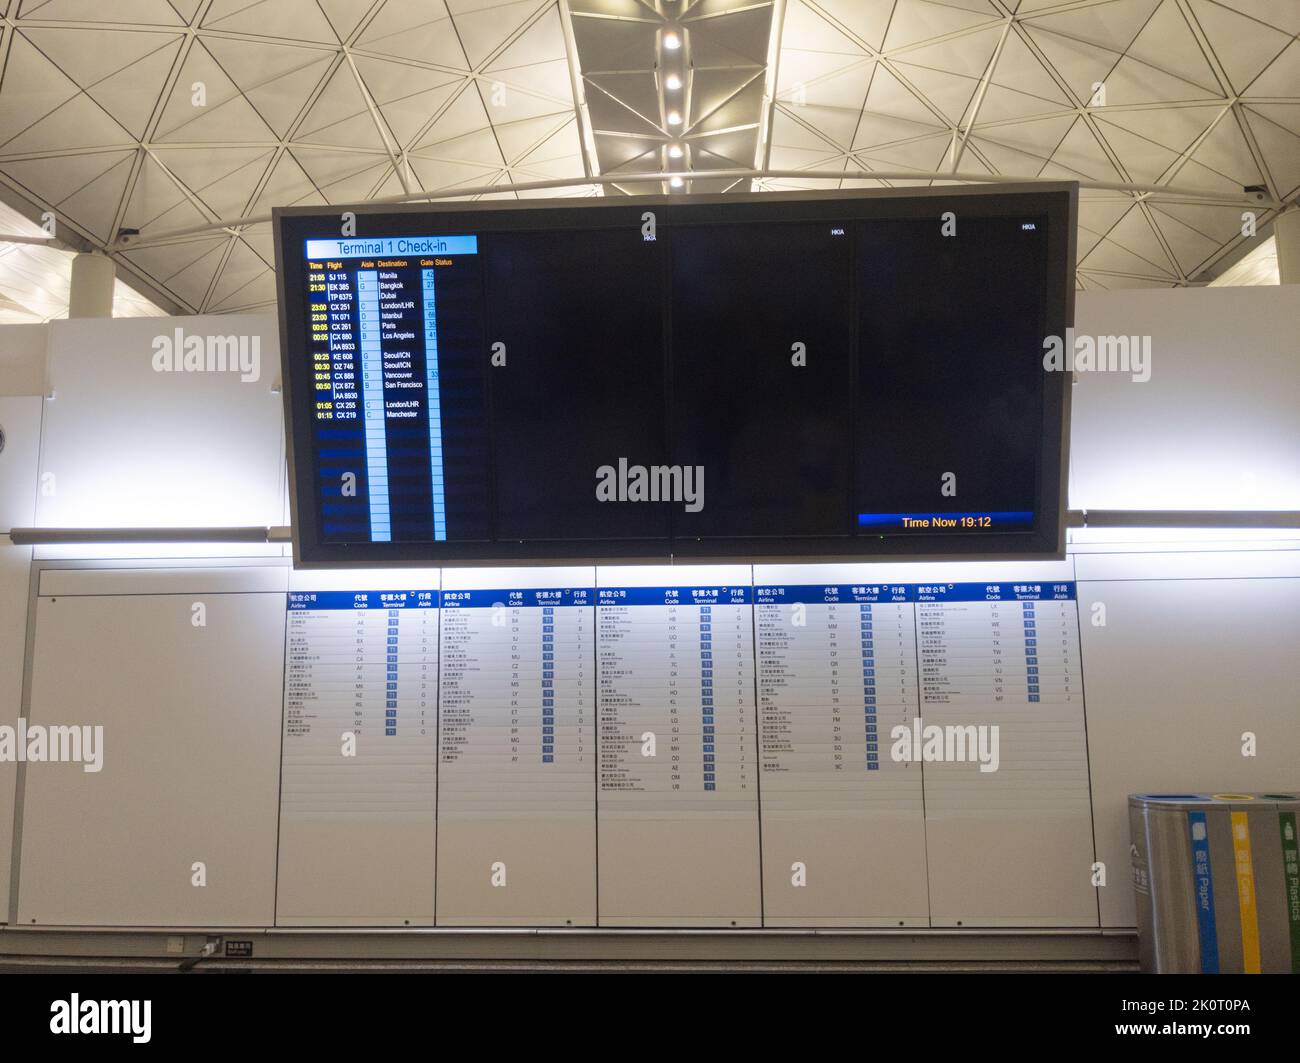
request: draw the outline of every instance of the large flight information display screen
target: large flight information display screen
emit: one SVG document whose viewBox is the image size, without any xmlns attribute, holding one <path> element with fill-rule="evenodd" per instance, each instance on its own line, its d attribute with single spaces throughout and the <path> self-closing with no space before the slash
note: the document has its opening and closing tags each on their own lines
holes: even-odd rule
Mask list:
<svg viewBox="0 0 1300 1063">
<path fill-rule="evenodd" d="M 584 559 L 1053 555 L 1061 550 L 1061 481 L 1068 374 L 1050 370 L 1043 352 L 1072 322 L 1073 188 L 995 193 L 948 189 L 905 195 L 762 196 L 603 200 L 595 206 L 432 207 L 338 214 L 296 209 L 276 211 L 285 391 L 294 486 L 295 559 L 305 565 Z"/>
<path fill-rule="evenodd" d="M 490 530 L 489 468 L 481 365 L 482 323 L 478 308 L 481 281 L 476 237 L 471 236 L 307 240 L 305 249 L 317 473 L 322 489 L 320 507 L 322 535 L 329 542 L 436 541 L 485 538 Z"/>
</svg>

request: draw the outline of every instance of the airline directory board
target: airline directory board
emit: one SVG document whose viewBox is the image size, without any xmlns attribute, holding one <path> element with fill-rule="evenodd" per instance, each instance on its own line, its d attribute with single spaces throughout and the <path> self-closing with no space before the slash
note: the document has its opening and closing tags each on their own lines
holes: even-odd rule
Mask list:
<svg viewBox="0 0 1300 1063">
<path fill-rule="evenodd" d="M 1059 556 L 1068 380 L 1045 360 L 1046 342 L 1072 324 L 1073 185 L 1011 190 L 952 188 L 886 194 L 774 195 L 563 201 L 554 204 L 276 211 L 286 412 L 293 478 L 295 561 L 315 566 L 479 562 L 866 557 L 883 554 Z"/>
<path fill-rule="evenodd" d="M 430 587 L 289 592 L 283 761 L 280 922 L 394 925 L 830 926 L 1010 925 L 1026 910 L 1043 925 L 1086 925 L 1097 909 L 1085 870 L 1093 857 L 1075 585 L 1067 579 L 904 582 L 868 580 L 859 566 L 691 566 L 681 567 L 444 570 Z M 319 854 L 359 839 L 366 859 L 329 870 Z M 1044 876 L 1058 892 L 1040 914 L 1020 901 Z"/>
<path fill-rule="evenodd" d="M 443 573 L 441 636 L 441 733 L 438 763 L 438 914 L 441 925 L 586 925 L 594 922 L 596 909 L 594 773 L 598 758 L 593 570 L 558 568 L 541 571 L 493 570 L 448 570 Z"/>
</svg>

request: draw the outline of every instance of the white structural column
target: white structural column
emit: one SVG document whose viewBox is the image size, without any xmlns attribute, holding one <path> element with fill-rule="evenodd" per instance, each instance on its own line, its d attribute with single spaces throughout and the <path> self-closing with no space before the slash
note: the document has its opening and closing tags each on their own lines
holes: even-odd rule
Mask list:
<svg viewBox="0 0 1300 1063">
<path fill-rule="evenodd" d="M 1277 217 L 1274 228 L 1280 284 L 1300 284 L 1300 207 L 1293 205 Z"/>
<path fill-rule="evenodd" d="M 115 282 L 115 264 L 108 256 L 97 252 L 77 254 L 72 261 L 68 318 L 112 317 Z"/>
</svg>

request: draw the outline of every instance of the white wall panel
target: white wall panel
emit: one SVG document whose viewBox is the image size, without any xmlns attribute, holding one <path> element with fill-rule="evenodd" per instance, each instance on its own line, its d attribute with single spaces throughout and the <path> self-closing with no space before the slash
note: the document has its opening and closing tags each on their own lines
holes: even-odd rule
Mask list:
<svg viewBox="0 0 1300 1063">
<path fill-rule="evenodd" d="M 1300 509 L 1300 301 L 1293 286 L 1077 292 L 1076 334 L 1151 336 L 1153 373 L 1147 382 L 1134 382 L 1127 373 L 1080 372 L 1072 396 L 1070 508 L 1078 509 Z"/>
<path fill-rule="evenodd" d="M 283 446 L 281 397 L 270 390 L 280 368 L 275 320 L 268 316 L 104 320 L 84 319 L 52 322 L 49 375 L 56 398 L 47 403 L 40 467 L 42 475 L 54 475 L 55 492 L 40 496 L 36 518 L 42 526 L 96 527 L 273 525 L 282 522 Z M 158 372 L 153 365 L 156 339 L 173 342 L 178 329 L 183 337 L 232 336 L 258 346 L 260 371 L 257 380 L 243 381 L 239 372 Z"/>
<path fill-rule="evenodd" d="M 1088 734 L 1099 859 L 1107 865 L 1108 886 L 1100 892 L 1103 926 L 1134 926 L 1136 917 L 1129 873 L 1127 795 L 1140 792 L 1295 791 L 1300 771 L 1300 578 L 1212 579 L 1081 581 L 1079 595 L 1088 713 Z M 1243 756 L 1243 732 L 1257 735 L 1257 756 Z M 1091 620 L 1096 605 L 1105 606 L 1105 626 L 1095 626 Z M 1158 570 L 1162 559 L 1153 558 L 1150 567 Z"/>
<path fill-rule="evenodd" d="M 45 368 L 50 326 L 43 324 L 0 325 L 0 397 L 43 396 L 45 389 Z"/>
<path fill-rule="evenodd" d="M 34 507 L 41 401 L 39 397 L 0 397 L 0 429 L 6 438 L 0 454 L 0 531 L 31 524 Z M 0 536 L 0 725 L 16 726 L 20 711 L 26 629 L 31 548 L 10 545 L 7 538 Z M 8 921 L 17 763 L 0 761 L 0 923 Z"/>
<path fill-rule="evenodd" d="M 33 724 L 103 726 L 103 769 L 93 774 L 74 762 L 26 765 L 18 910 L 20 924 L 130 926 L 269 926 L 273 920 L 284 598 L 281 594 L 207 594 L 205 627 L 192 625 L 194 595 L 46 597 L 38 600 L 29 720 Z M 192 886 L 193 863 L 206 864 L 207 886 Z"/>
</svg>

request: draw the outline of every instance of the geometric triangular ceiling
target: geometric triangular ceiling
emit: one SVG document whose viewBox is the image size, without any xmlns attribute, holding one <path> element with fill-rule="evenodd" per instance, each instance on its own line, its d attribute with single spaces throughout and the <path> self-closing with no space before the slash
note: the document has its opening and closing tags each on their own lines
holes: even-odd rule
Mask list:
<svg viewBox="0 0 1300 1063">
<path fill-rule="evenodd" d="M 150 236 L 264 213 L 276 205 L 344 203 L 400 194 L 582 177 L 584 168 L 558 0 L 44 0 L 0 1 L 0 180 L 10 201 L 57 214 L 59 233 L 75 246 L 109 247 L 121 275 L 180 312 L 232 312 L 267 308 L 275 302 L 270 226 L 235 226 L 150 242 Z M 140 246 L 124 250 L 110 246 L 122 229 L 140 229 Z M 551 194 L 591 194 L 580 186 Z"/>
<path fill-rule="evenodd" d="M 1203 284 L 1256 242 L 1241 234 L 1242 187 L 1262 185 L 1268 200 L 1288 204 L 1300 194 L 1300 1 L 1277 0 L 639 0 L 0 0 L 0 195 L 32 216 L 53 210 L 69 246 L 107 248 L 122 276 L 177 312 L 230 312 L 269 308 L 275 294 L 269 225 L 226 224 L 288 204 L 337 204 L 465 188 L 467 198 L 600 194 L 585 178 L 663 171 L 808 171 L 809 176 L 695 179 L 683 191 L 929 184 L 968 176 L 1064 178 L 1166 191 L 1084 190 L 1081 199 L 1076 281 L 1086 288 Z M 688 81 L 679 107 L 666 93 L 657 45 L 668 27 L 681 32 Z M 656 182 L 626 181 L 604 188 L 605 194 L 660 190 Z M 502 185 L 573 180 L 563 189 L 492 191 Z M 123 229 L 139 229 L 140 241 L 125 247 L 114 242 Z M 1261 206 L 1257 225 L 1266 234 L 1273 213 Z M 681 161 L 669 165 L 669 143 L 682 146 Z"/>
<path fill-rule="evenodd" d="M 833 0 L 788 0 L 783 26 L 771 135 L 759 167 L 778 170 L 955 173 L 1161 186 L 1190 191 L 1186 196 L 1084 190 L 1081 194 L 1077 279 L 1081 287 L 1175 286 L 1207 281 L 1219 263 L 1244 252 L 1260 240 L 1242 237 L 1242 206 L 1223 205 L 1223 196 L 1241 195 L 1245 186 L 1262 186 L 1271 201 L 1294 202 L 1300 188 L 1300 4 L 1294 0 Z M 839 179 L 763 179 L 766 188 L 933 184 L 934 178 L 873 180 L 856 177 Z M 1257 209 L 1257 226 L 1266 230 L 1274 211 Z"/>
</svg>

